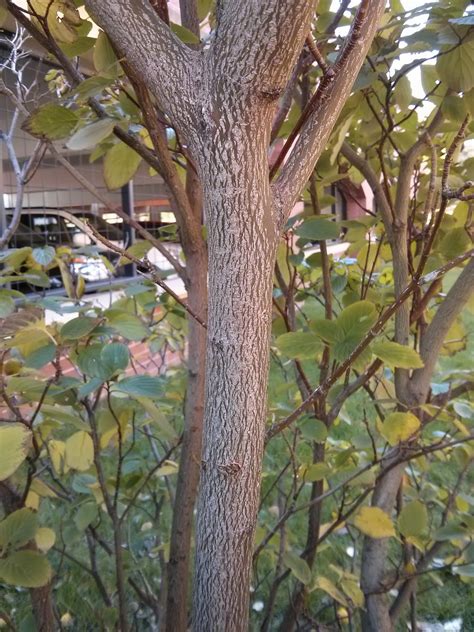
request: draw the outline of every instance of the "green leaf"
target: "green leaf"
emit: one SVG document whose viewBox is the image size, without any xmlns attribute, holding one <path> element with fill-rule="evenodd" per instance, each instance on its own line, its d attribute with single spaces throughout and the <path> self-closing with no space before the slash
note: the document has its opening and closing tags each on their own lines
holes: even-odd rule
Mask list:
<svg viewBox="0 0 474 632">
<path fill-rule="evenodd" d="M 77 125 L 79 118 L 75 112 L 68 108 L 57 104 L 50 103 L 40 107 L 33 112 L 25 121 L 22 127 L 31 135 L 38 138 L 52 140 L 58 140 L 69 136 Z"/>
<path fill-rule="evenodd" d="M 83 36 L 71 43 L 61 43 L 60 46 L 61 50 L 65 53 L 66 56 L 71 58 L 82 55 L 88 51 L 95 45 L 96 39 L 91 37 Z"/>
<path fill-rule="evenodd" d="M 0 578 L 7 584 L 29 588 L 33 588 L 40 587 L 48 583 L 51 577 L 51 568 L 47 560 L 43 555 L 36 551 L 30 550 L 21 550 L 13 553 L 6 558 L 0 560 Z"/>
<path fill-rule="evenodd" d="M 290 551 L 286 551 L 283 556 L 283 562 L 292 572 L 299 581 L 305 585 L 309 584 L 311 580 L 311 571 L 306 561 L 304 560 L 298 555 Z"/>
<path fill-rule="evenodd" d="M 107 374 L 111 376 L 118 371 L 122 371 L 127 368 L 129 361 L 130 354 L 127 346 L 121 343 L 116 342 L 103 347 L 100 356 L 100 360 Z"/>
<path fill-rule="evenodd" d="M 111 190 L 119 188 L 128 183 L 134 176 L 137 171 L 142 159 L 140 155 L 123 142 L 118 142 L 106 153 L 104 161 L 104 177 L 107 187 Z"/>
<path fill-rule="evenodd" d="M 15 302 L 11 296 L 4 295 L 0 295 L 0 318 L 4 318 L 12 314 L 15 310 Z"/>
<path fill-rule="evenodd" d="M 170 27 L 173 33 L 183 42 L 187 44 L 198 44 L 200 41 L 196 35 L 186 28 L 180 25 L 175 23 L 171 23 Z"/>
<path fill-rule="evenodd" d="M 377 312 L 374 304 L 366 300 L 362 300 L 354 303 L 345 308 L 340 314 L 337 319 L 337 324 L 343 330 L 346 335 L 350 334 L 362 338 L 370 329 L 377 319 Z"/>
<path fill-rule="evenodd" d="M 324 423 L 317 419 L 309 418 L 305 419 L 298 424 L 301 432 L 304 437 L 311 440 L 315 441 L 319 443 L 323 443 L 327 438 L 327 429 Z"/>
<path fill-rule="evenodd" d="M 92 332 L 97 327 L 100 322 L 100 319 L 98 319 L 80 316 L 73 319 L 65 323 L 61 328 L 60 333 L 63 339 L 75 340 L 86 336 Z"/>
<path fill-rule="evenodd" d="M 400 513 L 398 520 L 398 528 L 401 534 L 406 537 L 415 536 L 419 536 L 426 532 L 428 528 L 428 512 L 426 507 L 422 502 L 415 500 L 405 505 Z"/>
<path fill-rule="evenodd" d="M 153 424 L 153 431 L 156 432 L 154 427 L 156 426 L 164 439 L 174 441 L 179 438 L 176 431 L 166 418 L 164 413 L 149 398 L 145 397 L 136 396 L 137 400 L 148 414 L 150 419 Z"/>
<path fill-rule="evenodd" d="M 391 446 L 395 446 L 402 442 L 406 441 L 418 431 L 421 425 L 420 421 L 416 416 L 411 413 L 401 412 L 395 412 L 388 415 L 381 426 L 381 433 Z"/>
<path fill-rule="evenodd" d="M 32 256 L 36 262 L 43 266 L 47 266 L 54 260 L 56 255 L 55 250 L 52 246 L 46 246 L 41 248 L 34 248 L 32 252 Z"/>
<path fill-rule="evenodd" d="M 79 84 L 75 91 L 77 95 L 81 100 L 85 100 L 91 97 L 95 96 L 101 92 L 112 83 L 112 79 L 108 77 L 97 76 L 93 76 L 85 80 Z"/>
<path fill-rule="evenodd" d="M 406 368 L 404 369 L 416 368 L 420 368 L 424 366 L 422 359 L 415 350 L 407 346 L 391 341 L 385 341 L 383 342 L 375 342 L 371 348 L 373 353 L 387 364 L 393 367 Z"/>
<path fill-rule="evenodd" d="M 340 224 L 322 217 L 312 217 L 305 220 L 295 231 L 298 236 L 313 241 L 319 241 L 338 238 L 340 233 Z"/>
<path fill-rule="evenodd" d="M 440 78 L 446 86 L 457 92 L 466 92 L 474 87 L 474 40 L 469 40 L 457 46 L 451 51 L 439 56 L 436 65 Z"/>
<path fill-rule="evenodd" d="M 313 332 L 289 332 L 278 337 L 275 344 L 280 352 L 287 357 L 301 360 L 314 358 L 321 348 L 321 343 L 318 337 Z"/>
<path fill-rule="evenodd" d="M 464 227 L 456 227 L 446 233 L 439 244 L 439 250 L 446 260 L 450 260 L 461 254 L 471 247 L 471 240 L 468 233 Z"/>
<path fill-rule="evenodd" d="M 318 576 L 315 580 L 314 584 L 312 588 L 315 589 L 317 588 L 322 590 L 328 594 L 336 601 L 340 603 L 345 606 L 348 606 L 347 600 L 343 594 L 339 590 L 332 581 L 327 578 L 322 576 Z"/>
<path fill-rule="evenodd" d="M 56 354 L 56 347 L 54 343 L 50 343 L 46 345 L 34 350 L 25 357 L 25 365 L 30 368 L 39 369 L 46 365 L 54 359 Z"/>
<path fill-rule="evenodd" d="M 107 35 L 102 30 L 98 36 L 93 53 L 93 61 L 95 69 L 99 73 L 104 71 L 107 72 L 116 64 L 117 60 L 114 50 Z"/>
<path fill-rule="evenodd" d="M 150 333 L 149 329 L 144 324 L 137 316 L 126 312 L 112 310 L 107 313 L 108 320 L 111 326 L 118 331 L 118 333 L 128 340 L 136 341 L 140 341 L 147 337 Z"/>
<path fill-rule="evenodd" d="M 156 399 L 162 396 L 163 390 L 163 386 L 162 382 L 158 377 L 144 376 L 138 376 L 128 377 L 121 380 L 114 385 L 112 390 L 130 394 L 131 395 L 139 397 L 147 397 L 151 399 Z"/>
<path fill-rule="evenodd" d="M 368 536 L 375 539 L 395 536 L 395 530 L 391 519 L 389 515 L 379 508 L 375 507 L 363 507 L 356 516 L 354 520 L 354 524 L 359 531 Z"/>
<path fill-rule="evenodd" d="M 311 327 L 320 338 L 329 343 L 335 343 L 344 339 L 344 331 L 339 327 L 338 322 L 327 319 L 316 319 L 311 322 Z"/>
<path fill-rule="evenodd" d="M 304 472 L 304 480 L 307 482 L 314 482 L 322 480 L 326 478 L 331 472 L 331 470 L 327 464 L 323 463 L 314 463 L 306 468 Z"/>
<path fill-rule="evenodd" d="M 470 531 L 465 527 L 457 523 L 448 523 L 447 525 L 436 530 L 435 534 L 433 536 L 434 540 L 439 541 L 445 541 L 463 539 L 470 538 L 471 536 Z"/>
<path fill-rule="evenodd" d="M 344 592 L 349 598 L 354 605 L 360 608 L 364 607 L 364 595 L 357 582 L 357 581 L 346 578 L 342 578 L 340 583 L 342 588 Z"/>
<path fill-rule="evenodd" d="M 85 126 L 78 130 L 70 139 L 66 145 L 68 149 L 76 151 L 81 151 L 94 148 L 99 143 L 111 134 L 116 123 L 113 119 L 105 118 Z"/>
<path fill-rule="evenodd" d="M 77 366 L 87 376 L 95 378 L 100 378 L 103 382 L 111 375 L 105 369 L 102 363 L 101 355 L 105 345 L 97 344 L 91 344 L 93 345 L 88 345 L 80 350 L 77 356 Z"/>
<path fill-rule="evenodd" d="M 65 445 L 65 460 L 67 465 L 72 469 L 79 471 L 87 471 L 93 463 L 94 459 L 94 449 L 93 442 L 89 434 L 84 431 L 78 431 L 66 440 Z"/>
<path fill-rule="evenodd" d="M 0 548 L 4 549 L 8 546 L 17 548 L 23 546 L 33 539 L 36 533 L 38 526 L 37 514 L 28 508 L 22 508 L 8 515 L 5 519 L 0 522 Z"/>
<path fill-rule="evenodd" d="M 457 95 L 449 95 L 444 97 L 442 104 L 442 111 L 445 116 L 446 120 L 452 123 L 456 123 L 460 124 L 464 119 L 467 113 L 467 105 L 463 98 Z"/>
<path fill-rule="evenodd" d="M 212 7 L 214 4 L 215 0 L 197 0 L 197 9 L 199 21 L 202 22 L 207 16 L 210 12 Z"/>
<path fill-rule="evenodd" d="M 50 279 L 47 274 L 41 271 L 31 271 L 21 275 L 18 280 L 20 281 L 23 280 L 28 283 L 42 288 L 49 288 L 50 284 Z"/>
<path fill-rule="evenodd" d="M 97 520 L 98 516 L 98 508 L 97 504 L 93 501 L 89 501 L 82 504 L 79 508 L 74 517 L 74 521 L 79 531 L 84 531 L 89 525 Z"/>
<path fill-rule="evenodd" d="M 403 74 L 397 82 L 394 93 L 394 97 L 397 104 L 402 112 L 407 110 L 411 102 L 412 98 L 412 94 L 411 83 L 407 76 Z"/>
<path fill-rule="evenodd" d="M 0 423 L 0 482 L 11 476 L 23 462 L 26 457 L 30 447 L 32 439 L 32 432 L 24 425 L 20 423 L 6 422 L 8 423 Z"/>
</svg>

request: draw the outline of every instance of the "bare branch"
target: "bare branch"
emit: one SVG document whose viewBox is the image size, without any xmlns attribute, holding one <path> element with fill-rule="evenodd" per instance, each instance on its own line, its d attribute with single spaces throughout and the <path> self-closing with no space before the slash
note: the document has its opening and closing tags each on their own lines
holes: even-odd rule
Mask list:
<svg viewBox="0 0 474 632">
<path fill-rule="evenodd" d="M 410 391 L 418 401 L 423 401 L 427 394 L 432 376 L 441 347 L 449 330 L 461 312 L 474 291 L 474 259 L 471 258 L 441 304 L 426 331 L 422 339 L 420 350 L 420 354 L 424 363 L 424 367 L 415 371 L 410 381 Z"/>
<path fill-rule="evenodd" d="M 181 278 L 187 279 L 186 271 L 177 259 L 171 254 L 167 248 L 137 221 L 125 213 L 121 208 L 114 205 L 110 202 L 104 194 L 103 194 L 61 154 L 57 151 L 53 144 L 49 142 L 48 149 L 55 157 L 76 180 L 97 199 L 102 203 L 107 210 L 120 216 L 126 222 L 144 239 L 150 242 L 168 261 L 173 267 Z"/>
<path fill-rule="evenodd" d="M 105 30 L 119 53 L 142 79 L 157 100 L 161 110 L 170 116 L 173 125 L 180 129 L 191 129 L 192 107 L 198 87 L 197 81 L 201 66 L 198 54 L 187 47 L 175 36 L 146 0 L 112 0 L 106 3 L 101 0 L 87 0 L 86 7 L 100 26 Z M 140 32 L 140 37 L 135 36 Z"/>
<path fill-rule="evenodd" d="M 282 228 L 290 211 L 297 199 L 324 148 L 366 56 L 385 7 L 385 0 L 362 0 L 352 26 L 350 35 L 333 68 L 325 74 L 314 96 L 303 113 L 298 138 L 294 139 L 294 146 L 289 158 L 273 187 L 276 210 Z"/>
<path fill-rule="evenodd" d="M 341 148 L 342 155 L 355 167 L 356 167 L 365 178 L 373 191 L 375 197 L 376 207 L 380 212 L 386 229 L 387 235 L 391 235 L 392 215 L 392 211 L 379 177 L 375 173 L 367 160 L 361 155 L 345 140 Z"/>
</svg>

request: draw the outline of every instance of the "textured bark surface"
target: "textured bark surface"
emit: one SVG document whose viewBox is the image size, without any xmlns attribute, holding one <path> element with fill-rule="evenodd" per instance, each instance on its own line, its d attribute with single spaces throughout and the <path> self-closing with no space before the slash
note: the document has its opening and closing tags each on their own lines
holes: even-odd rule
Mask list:
<svg viewBox="0 0 474 632">
<path fill-rule="evenodd" d="M 255 525 L 259 498 L 261 465 L 265 425 L 272 282 L 276 243 L 276 230 L 272 209 L 265 156 L 269 128 L 263 132 L 259 117 L 241 121 L 222 118 L 208 149 L 213 151 L 203 169 L 206 212 L 209 230 L 209 299 L 205 435 L 198 516 L 194 616 L 194 631 L 247 630 L 250 570 Z"/>
<path fill-rule="evenodd" d="M 270 189 L 267 156 L 273 115 L 278 98 L 283 94 L 303 45 L 315 7 L 313 0 L 235 0 L 217 3 L 217 27 L 206 50 L 192 51 L 176 39 L 143 0 L 87 0 L 87 4 L 135 74 L 141 77 L 190 150 L 203 186 L 209 254 L 209 292 L 204 445 L 196 542 L 196 573 L 194 591 L 194 631 L 247 631 L 251 556 L 259 496 L 266 409 L 272 282 L 276 246 L 284 221 L 315 165 L 362 64 L 385 5 L 385 0 L 362 0 L 355 25 L 333 71 L 323 82 L 325 87 L 317 99 L 320 107 L 310 114 L 278 183 Z"/>
<path fill-rule="evenodd" d="M 205 362 L 207 332 L 195 319 L 189 318 L 188 323 L 188 374 L 185 409 L 185 422 L 173 517 L 168 568 L 168 586 L 165 629 L 171 632 L 179 632 L 187 629 L 188 615 L 187 605 L 190 580 L 191 542 L 194 519 L 193 515 L 200 475 L 204 404 Z M 205 319 L 207 307 L 207 259 L 204 247 L 199 252 L 191 255 L 187 260 L 187 271 L 189 282 L 188 305 Z"/>
</svg>

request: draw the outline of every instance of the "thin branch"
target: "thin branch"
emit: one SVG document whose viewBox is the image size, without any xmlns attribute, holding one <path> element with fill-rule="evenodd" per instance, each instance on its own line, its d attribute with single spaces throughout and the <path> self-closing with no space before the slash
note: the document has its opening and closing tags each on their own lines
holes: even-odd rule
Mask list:
<svg viewBox="0 0 474 632">
<path fill-rule="evenodd" d="M 400 295 L 398 299 L 386 308 L 364 339 L 357 346 L 344 362 L 339 365 L 333 373 L 310 394 L 301 405 L 285 418 L 271 425 L 266 434 L 266 442 L 289 426 L 318 398 L 324 396 L 353 363 L 382 329 L 385 324 L 418 287 L 442 277 L 450 270 L 470 258 L 470 265 L 474 266 L 474 249 L 457 257 L 443 266 L 419 279 L 414 278 Z"/>
<path fill-rule="evenodd" d="M 279 177 L 273 186 L 276 211 L 280 227 L 284 226 L 288 215 L 309 177 L 317 160 L 325 148 L 327 141 L 362 65 L 375 33 L 385 7 L 385 0 L 362 0 L 353 23 L 349 37 L 333 68 L 324 75 L 316 92 L 303 113 L 299 123 L 296 128 L 297 139 L 294 134 L 289 138 L 286 153 L 294 145 L 290 155 Z"/>
</svg>

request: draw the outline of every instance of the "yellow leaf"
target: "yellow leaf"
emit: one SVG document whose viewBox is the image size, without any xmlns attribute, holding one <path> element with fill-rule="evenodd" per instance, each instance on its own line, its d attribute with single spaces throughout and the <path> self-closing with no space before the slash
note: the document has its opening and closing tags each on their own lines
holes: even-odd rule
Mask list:
<svg viewBox="0 0 474 632">
<path fill-rule="evenodd" d="M 65 446 L 65 459 L 68 466 L 72 469 L 80 471 L 87 471 L 93 463 L 94 457 L 94 451 L 92 439 L 88 433 L 84 431 L 79 431 L 67 439 Z"/>
<path fill-rule="evenodd" d="M 379 508 L 375 507 L 363 507 L 354 519 L 354 525 L 364 534 L 372 538 L 383 538 L 395 536 L 395 530 L 391 519 L 389 515 Z"/>
<path fill-rule="evenodd" d="M 387 416 L 381 427 L 381 433 L 391 446 L 395 446 L 401 442 L 408 440 L 420 427 L 420 422 L 418 418 L 411 413 L 395 412 Z"/>
<path fill-rule="evenodd" d="M 36 511 L 39 509 L 40 499 L 39 495 L 32 491 L 29 491 L 26 498 L 25 503 L 25 507 L 32 509 Z"/>
<path fill-rule="evenodd" d="M 55 542 L 56 538 L 55 532 L 52 529 L 44 527 L 37 530 L 35 537 L 35 541 L 38 548 L 44 553 L 51 549 Z"/>
<path fill-rule="evenodd" d="M 39 479 L 34 479 L 31 485 L 30 489 L 40 496 L 45 497 L 57 498 L 57 495 L 54 490 L 41 480 Z"/>
<path fill-rule="evenodd" d="M 65 442 L 56 440 L 51 440 L 48 444 L 49 453 L 54 469 L 57 474 L 61 474 L 64 465 L 65 455 Z"/>
<path fill-rule="evenodd" d="M 24 424 L 9 422 L 0 424 L 0 480 L 4 480 L 13 474 L 25 459 L 31 444 L 32 433 Z"/>
</svg>

